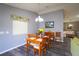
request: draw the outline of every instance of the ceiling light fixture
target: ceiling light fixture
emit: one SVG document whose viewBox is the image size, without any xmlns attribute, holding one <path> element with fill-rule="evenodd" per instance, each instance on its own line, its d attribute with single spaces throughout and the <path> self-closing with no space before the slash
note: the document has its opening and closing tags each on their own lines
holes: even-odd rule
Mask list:
<svg viewBox="0 0 79 59">
<path fill-rule="evenodd" d="M 72 27 L 74 25 L 70 24 L 69 23 L 69 27 Z"/>
<path fill-rule="evenodd" d="M 68 28 L 71 29 L 72 29 L 73 25 L 71 22 L 71 18 L 69 21 Z"/>
<path fill-rule="evenodd" d="M 35 22 L 43 22 L 44 20 L 44 19 L 40 17 L 40 14 L 35 20 Z M 39 5 L 39 9 L 38 12 L 40 12 L 40 3 L 37 5 Z"/>
</svg>

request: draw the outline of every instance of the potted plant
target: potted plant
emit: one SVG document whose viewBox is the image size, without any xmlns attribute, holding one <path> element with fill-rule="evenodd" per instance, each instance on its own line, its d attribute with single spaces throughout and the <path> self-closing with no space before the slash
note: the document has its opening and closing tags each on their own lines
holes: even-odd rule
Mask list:
<svg viewBox="0 0 79 59">
<path fill-rule="evenodd" d="M 40 38 L 41 38 L 44 31 L 44 28 L 40 28 L 39 27 L 38 32 L 40 36 Z"/>
</svg>

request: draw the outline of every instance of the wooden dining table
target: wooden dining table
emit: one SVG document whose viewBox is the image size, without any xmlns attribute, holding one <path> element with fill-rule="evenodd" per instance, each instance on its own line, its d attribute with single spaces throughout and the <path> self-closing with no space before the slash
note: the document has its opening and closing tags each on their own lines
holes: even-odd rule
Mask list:
<svg viewBox="0 0 79 59">
<path fill-rule="evenodd" d="M 47 40 L 50 38 L 47 36 L 43 36 L 42 38 L 38 38 L 34 37 L 27 38 L 26 43 L 27 41 L 27 49 L 30 44 L 30 42 L 37 44 L 41 44 L 41 43 L 43 39 L 43 38 Z"/>
</svg>

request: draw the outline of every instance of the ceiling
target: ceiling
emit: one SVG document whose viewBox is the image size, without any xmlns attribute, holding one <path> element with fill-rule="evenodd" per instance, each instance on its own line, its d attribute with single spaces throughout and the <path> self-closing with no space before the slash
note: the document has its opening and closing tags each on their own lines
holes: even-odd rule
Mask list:
<svg viewBox="0 0 79 59">
<path fill-rule="evenodd" d="M 72 21 L 70 20 L 75 21 L 79 21 L 79 4 L 77 3 L 7 3 L 5 4 L 13 7 L 21 8 L 22 9 L 31 11 L 38 14 L 43 14 L 53 11 L 64 9 L 64 17 L 65 21 Z"/>
</svg>

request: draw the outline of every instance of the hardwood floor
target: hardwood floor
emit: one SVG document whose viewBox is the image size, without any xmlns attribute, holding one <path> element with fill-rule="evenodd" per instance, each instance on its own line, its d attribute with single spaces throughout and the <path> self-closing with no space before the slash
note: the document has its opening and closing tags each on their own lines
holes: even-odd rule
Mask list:
<svg viewBox="0 0 79 59">
<path fill-rule="evenodd" d="M 53 42 L 52 44 L 52 48 L 48 49 L 47 50 L 45 57 L 46 56 L 71 56 L 70 49 L 70 39 L 68 38 L 64 38 L 64 40 L 65 42 L 60 45 L 63 47 L 56 47 L 55 43 L 57 42 Z M 14 49 L 5 53 L 0 55 L 1 56 L 34 56 L 33 50 L 31 46 L 30 49 L 31 50 L 27 53 L 25 49 L 25 46 L 21 46 L 21 47 Z M 44 56 L 44 55 L 42 51 L 42 56 Z M 38 56 L 38 54 L 35 55 Z"/>
</svg>

